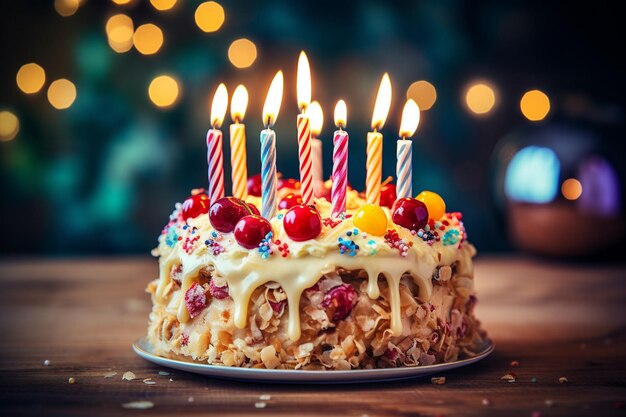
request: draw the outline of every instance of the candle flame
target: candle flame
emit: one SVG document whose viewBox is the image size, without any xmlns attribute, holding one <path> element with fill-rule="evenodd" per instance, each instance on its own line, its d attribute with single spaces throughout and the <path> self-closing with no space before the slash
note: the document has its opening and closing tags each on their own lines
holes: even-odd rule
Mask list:
<svg viewBox="0 0 626 417">
<path fill-rule="evenodd" d="M 248 93 L 246 88 L 242 85 L 238 85 L 233 94 L 231 102 L 231 117 L 233 121 L 237 123 L 243 121 L 246 111 L 248 103 Z"/>
<path fill-rule="evenodd" d="M 304 51 L 301 51 L 298 61 L 297 74 L 297 98 L 299 109 L 305 112 L 311 101 L 311 77 L 309 61 Z"/>
<path fill-rule="evenodd" d="M 420 110 L 418 106 L 414 100 L 408 99 L 403 109 L 399 133 L 400 138 L 405 138 L 413 136 L 418 126 L 420 119 Z"/>
<path fill-rule="evenodd" d="M 313 100 L 307 110 L 307 114 L 310 120 L 310 124 L 311 128 L 310 127 L 312 137 L 318 137 L 321 132 L 323 124 L 323 111 L 319 102 Z"/>
<path fill-rule="evenodd" d="M 344 100 L 339 100 L 336 104 L 334 112 L 334 118 L 335 124 L 338 128 L 342 128 L 346 126 L 347 116 L 347 111 L 346 104 Z"/>
<path fill-rule="evenodd" d="M 219 128 L 222 124 L 226 111 L 228 104 L 228 93 L 225 85 L 222 82 L 218 87 L 214 95 L 211 107 L 211 125 L 216 128 Z"/>
<path fill-rule="evenodd" d="M 281 104 L 283 92 L 283 73 L 279 70 L 273 79 L 267 94 L 263 109 L 263 124 L 268 128 L 272 127 L 275 122 L 279 112 Z"/>
<path fill-rule="evenodd" d="M 381 129 L 384 125 L 390 108 L 392 91 L 391 85 L 388 73 L 385 73 L 382 78 L 379 89 L 378 91 L 374 109 L 371 127 L 376 130 Z"/>
</svg>

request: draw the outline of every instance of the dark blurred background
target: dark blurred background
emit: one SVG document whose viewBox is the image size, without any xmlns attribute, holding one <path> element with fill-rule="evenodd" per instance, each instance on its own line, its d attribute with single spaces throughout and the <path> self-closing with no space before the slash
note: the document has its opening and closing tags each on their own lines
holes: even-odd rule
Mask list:
<svg viewBox="0 0 626 417">
<path fill-rule="evenodd" d="M 313 70 L 313 96 L 324 108 L 325 122 L 323 131 L 325 176 L 330 175 L 332 151 L 332 111 L 338 98 L 347 100 L 350 137 L 349 181 L 357 188 L 364 188 L 365 139 L 381 74 L 388 70 L 393 84 L 393 105 L 385 127 L 383 176 L 395 175 L 395 143 L 402 106 L 408 95 L 424 110 L 414 141 L 414 193 L 430 188 L 445 197 L 449 210 L 463 212 L 470 238 L 482 252 L 532 248 L 534 240 L 575 228 L 604 239 L 609 228 L 612 240 L 597 249 L 623 246 L 624 190 L 624 38 L 624 15 L 604 2 L 589 3 L 532 1 L 312 1 L 268 0 L 263 2 L 158 0 L 20 0 L 0 4 L 1 57 L 0 74 L 0 212 L 3 235 L 0 245 L 2 254 L 30 253 L 57 254 L 148 253 L 177 200 L 182 201 L 192 188 L 206 186 L 206 131 L 209 126 L 209 104 L 218 82 L 225 82 L 231 95 L 237 83 L 245 84 L 251 95 L 246 116 L 249 174 L 258 173 L 262 103 L 276 69 L 285 72 L 285 94 L 276 126 L 279 170 L 286 176 L 297 177 L 295 76 L 298 51 L 306 50 Z M 227 190 L 230 177 L 227 116 L 224 123 Z M 563 229 L 543 229 L 548 226 L 566 217 Z M 519 233 L 527 228 L 536 233 L 520 240 Z"/>
</svg>

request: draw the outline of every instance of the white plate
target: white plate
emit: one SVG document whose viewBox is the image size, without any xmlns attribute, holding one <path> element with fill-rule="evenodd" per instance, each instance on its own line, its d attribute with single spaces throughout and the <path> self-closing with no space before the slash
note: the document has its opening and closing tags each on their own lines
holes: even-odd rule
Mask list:
<svg viewBox="0 0 626 417">
<path fill-rule="evenodd" d="M 139 356 L 148 361 L 162 366 L 222 379 L 276 383 L 330 384 L 347 383 L 358 383 L 378 381 L 387 381 L 421 377 L 454 369 L 474 363 L 483 359 L 493 352 L 495 346 L 491 341 L 487 343 L 484 349 L 474 357 L 460 360 L 453 362 L 425 366 L 375 369 L 341 370 L 318 371 L 308 370 L 279 370 L 257 369 L 221 366 L 165 358 L 152 353 L 152 347 L 144 336 L 131 346 Z"/>
</svg>

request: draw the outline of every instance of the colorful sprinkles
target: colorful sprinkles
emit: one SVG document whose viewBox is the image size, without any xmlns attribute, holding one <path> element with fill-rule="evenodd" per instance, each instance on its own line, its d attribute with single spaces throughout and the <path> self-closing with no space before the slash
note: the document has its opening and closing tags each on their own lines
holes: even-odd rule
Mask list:
<svg viewBox="0 0 626 417">
<path fill-rule="evenodd" d="M 387 244 L 392 248 L 398 250 L 401 256 L 406 257 L 408 253 L 408 249 L 413 246 L 413 242 L 409 241 L 408 243 L 405 239 L 400 238 L 398 232 L 393 229 L 389 229 L 385 235 L 384 234 L 384 239 Z"/>
<path fill-rule="evenodd" d="M 215 256 L 225 252 L 225 248 L 219 243 L 222 240 L 223 236 L 215 231 L 212 231 L 211 235 L 211 239 L 205 240 L 205 244 L 209 250 Z"/>
<path fill-rule="evenodd" d="M 268 259 L 270 255 L 274 254 L 273 253 L 272 249 L 271 249 L 273 233 L 269 232 L 261 242 L 258 249 L 261 257 L 263 259 Z"/>
<path fill-rule="evenodd" d="M 352 257 L 356 255 L 360 248 L 358 244 L 352 240 L 353 235 L 355 237 L 359 234 L 359 230 L 355 228 L 351 231 L 346 232 L 345 234 L 347 238 L 339 237 L 338 240 L 338 246 L 341 254 L 347 254 Z"/>
</svg>

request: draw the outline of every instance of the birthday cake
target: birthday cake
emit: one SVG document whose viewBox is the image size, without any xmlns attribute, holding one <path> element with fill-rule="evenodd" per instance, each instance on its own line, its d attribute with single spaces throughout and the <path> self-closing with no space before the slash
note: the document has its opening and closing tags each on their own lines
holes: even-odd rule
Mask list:
<svg viewBox="0 0 626 417">
<path fill-rule="evenodd" d="M 473 356 L 485 346 L 486 336 L 473 312 L 476 303 L 472 259 L 476 250 L 468 241 L 460 213 L 446 212 L 443 200 L 435 193 L 423 192 L 416 198 L 395 199 L 395 187 L 391 184 L 384 185 L 379 205 L 369 204 L 354 190 L 348 188 L 345 213 L 338 217 L 331 216 L 332 205 L 326 198 L 316 198 L 313 205 L 301 205 L 297 181 L 283 181 L 278 190 L 278 213 L 267 221 L 257 213 L 262 200 L 253 194 L 242 200 L 231 197 L 221 198 L 209 207 L 207 195 L 199 190 L 176 207 L 161 235 L 154 255 L 159 257 L 159 277 L 147 285 L 153 304 L 149 322 L 148 338 L 157 354 L 224 366 L 276 369 L 336 370 L 431 365 Z"/>
</svg>

